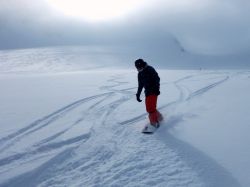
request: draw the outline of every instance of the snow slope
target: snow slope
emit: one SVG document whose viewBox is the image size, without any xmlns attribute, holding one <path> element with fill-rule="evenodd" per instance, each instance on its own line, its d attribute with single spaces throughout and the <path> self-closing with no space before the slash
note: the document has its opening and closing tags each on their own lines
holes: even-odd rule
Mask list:
<svg viewBox="0 0 250 187">
<path fill-rule="evenodd" d="M 55 47 L 33 48 L 28 49 L 8 50 L 4 50 L 0 51 L 0 73 L 44 73 L 53 72 L 51 73 L 60 72 L 68 72 L 85 70 L 92 69 L 102 68 L 113 65 L 118 61 L 112 51 L 108 47 L 88 46 L 59 46 Z"/>
<path fill-rule="evenodd" d="M 135 95 L 137 83 L 135 70 L 109 69 L 94 69 L 86 71 L 72 71 L 60 73 L 47 73 L 37 74 L 30 68 L 31 73 L 21 74 L 13 67 L 11 74 L 6 71 L 0 75 L 0 180 L 0 187 L 11 186 L 25 187 L 34 186 L 159 186 L 167 187 L 186 186 L 233 187 L 242 186 L 246 187 L 250 185 L 249 177 L 250 169 L 249 127 L 250 115 L 249 109 L 250 105 L 248 98 L 250 94 L 250 71 L 246 70 L 195 71 L 187 70 L 159 70 L 161 81 L 161 94 L 159 98 L 158 106 L 165 119 L 160 128 L 154 135 L 145 135 L 140 132 L 147 120 L 144 104 L 136 102 Z"/>
</svg>

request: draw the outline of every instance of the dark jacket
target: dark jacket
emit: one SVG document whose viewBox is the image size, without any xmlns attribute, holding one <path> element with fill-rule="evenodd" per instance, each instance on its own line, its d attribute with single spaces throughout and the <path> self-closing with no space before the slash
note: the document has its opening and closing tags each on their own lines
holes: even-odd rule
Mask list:
<svg viewBox="0 0 250 187">
<path fill-rule="evenodd" d="M 138 73 L 138 87 L 137 94 L 140 95 L 142 91 L 143 87 L 145 89 L 145 93 L 146 97 L 150 95 L 159 95 L 160 93 L 160 79 L 157 72 L 156 72 L 154 68 L 148 65 L 142 70 L 142 71 Z"/>
</svg>

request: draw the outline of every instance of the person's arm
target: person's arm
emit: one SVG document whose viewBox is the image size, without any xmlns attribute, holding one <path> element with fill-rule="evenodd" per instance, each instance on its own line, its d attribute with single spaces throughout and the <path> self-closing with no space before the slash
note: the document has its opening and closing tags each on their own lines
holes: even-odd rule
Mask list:
<svg viewBox="0 0 250 187">
<path fill-rule="evenodd" d="M 142 82 L 140 78 L 140 76 L 138 73 L 138 89 L 136 95 L 137 101 L 140 102 L 142 101 L 140 98 L 141 93 L 143 88 L 143 86 Z"/>
</svg>

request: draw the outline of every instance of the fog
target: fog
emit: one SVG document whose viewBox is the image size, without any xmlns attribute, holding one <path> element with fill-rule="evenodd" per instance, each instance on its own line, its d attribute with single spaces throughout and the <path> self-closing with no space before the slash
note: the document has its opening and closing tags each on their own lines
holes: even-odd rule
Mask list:
<svg viewBox="0 0 250 187">
<path fill-rule="evenodd" d="M 89 22 L 64 15 L 59 11 L 50 6 L 45 0 L 0 0 L 0 49 L 25 48 L 45 46 L 66 45 L 98 45 L 119 47 L 123 47 L 130 51 L 138 50 L 138 54 L 154 53 L 154 56 L 164 56 L 166 52 L 169 54 L 175 51 L 186 52 L 192 54 L 216 56 L 231 55 L 248 55 L 250 50 L 250 26 L 249 22 L 250 14 L 250 2 L 242 0 L 185 0 L 178 2 L 167 0 L 145 0 L 145 6 L 139 7 L 122 18 L 110 21 L 96 22 Z"/>
</svg>

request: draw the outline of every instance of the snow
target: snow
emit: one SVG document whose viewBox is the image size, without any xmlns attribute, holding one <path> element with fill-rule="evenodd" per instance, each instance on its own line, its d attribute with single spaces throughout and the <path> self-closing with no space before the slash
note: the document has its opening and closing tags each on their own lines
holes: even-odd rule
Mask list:
<svg viewBox="0 0 250 187">
<path fill-rule="evenodd" d="M 105 68 L 101 68 L 97 65 L 90 63 L 87 69 L 79 63 L 79 59 L 67 65 L 63 63 L 65 58 L 71 58 L 62 51 L 52 58 L 61 59 L 60 63 L 52 60 L 46 50 L 40 51 L 33 49 L 26 51 L 18 50 L 10 52 L 2 52 L 0 58 L 0 187 L 15 186 L 21 187 L 38 186 L 154 186 L 174 187 L 181 186 L 201 187 L 205 186 L 232 187 L 241 186 L 246 187 L 250 185 L 250 153 L 249 138 L 250 104 L 249 100 L 250 90 L 250 70 L 177 70 L 157 69 L 161 78 L 161 94 L 157 106 L 165 118 L 161 126 L 154 135 L 145 135 L 140 132 L 148 121 L 144 103 L 138 103 L 135 98 L 135 94 L 137 87 L 137 73 L 131 61 L 131 69 L 116 68 L 105 64 Z M 35 58 L 27 59 L 27 53 L 34 56 L 44 53 L 43 60 Z M 38 60 L 39 68 L 35 65 Z"/>
</svg>

